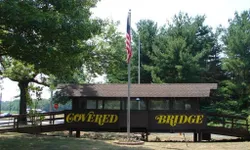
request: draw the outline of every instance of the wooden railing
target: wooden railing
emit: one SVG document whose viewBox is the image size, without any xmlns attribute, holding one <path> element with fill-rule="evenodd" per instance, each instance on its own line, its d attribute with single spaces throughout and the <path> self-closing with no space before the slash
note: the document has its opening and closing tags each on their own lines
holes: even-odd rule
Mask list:
<svg viewBox="0 0 250 150">
<path fill-rule="evenodd" d="M 249 131 L 250 127 L 249 123 L 247 118 L 239 116 L 225 115 L 212 113 L 208 113 L 207 116 L 207 124 L 208 126 L 217 127 L 221 127 L 231 129 L 240 129 L 244 130 Z"/>
<path fill-rule="evenodd" d="M 64 125 L 64 121 L 65 113 L 67 111 L 59 111 L 61 112 L 42 113 L 35 115 L 29 115 L 31 114 L 25 115 L 15 115 L 8 117 L 0 117 L 0 131 L 19 131 L 19 129 L 29 127 L 37 127 L 50 128 L 50 125 Z M 250 128 L 248 120 L 244 117 L 237 116 L 225 115 L 212 113 L 208 113 L 206 114 L 207 118 L 207 127 L 213 127 L 210 129 L 214 129 L 220 131 L 230 131 L 226 129 L 230 129 L 232 131 L 240 131 L 234 133 L 239 133 L 243 132 L 244 133 L 249 132 L 246 134 L 250 134 L 249 130 Z M 25 124 L 21 123 L 20 120 L 23 117 L 27 117 L 27 123 Z M 51 128 L 52 132 L 53 128 Z"/>
<path fill-rule="evenodd" d="M 15 130 L 21 127 L 26 127 L 39 126 L 43 126 L 60 124 L 64 124 L 64 111 L 59 111 L 61 112 L 42 113 L 33 114 L 21 115 L 14 115 L 6 117 L 0 117 L 0 131 L 3 130 Z M 26 123 L 20 122 L 21 117 L 22 118 L 25 117 L 27 118 L 27 122 Z"/>
</svg>

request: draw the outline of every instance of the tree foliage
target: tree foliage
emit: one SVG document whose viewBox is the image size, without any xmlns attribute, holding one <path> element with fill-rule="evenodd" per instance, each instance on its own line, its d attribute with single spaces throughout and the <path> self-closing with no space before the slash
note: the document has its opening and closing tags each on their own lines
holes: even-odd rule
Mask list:
<svg viewBox="0 0 250 150">
<path fill-rule="evenodd" d="M 132 47 L 133 51 L 133 55 L 131 61 L 131 80 L 134 84 L 138 82 L 138 70 L 137 72 L 138 66 L 138 43 L 139 43 L 138 39 L 140 35 L 141 52 L 140 54 L 141 62 L 141 83 L 148 83 L 152 82 L 151 73 L 142 66 L 152 64 L 152 60 L 149 58 L 149 54 L 152 53 L 152 43 L 154 43 L 154 40 L 157 35 L 158 30 L 157 25 L 154 21 L 150 20 L 142 20 L 137 23 L 137 31 L 133 30 L 132 34 L 133 40 Z M 126 55 L 125 46 L 125 36 L 120 33 L 116 31 L 115 33 L 117 34 L 116 38 L 110 46 L 110 51 L 112 51 L 112 56 L 110 59 L 112 66 L 106 69 L 107 76 L 108 82 L 115 83 L 126 83 L 127 81 L 128 76 L 127 71 L 127 65 L 125 60 Z M 115 25 L 116 29 L 117 31 L 117 27 Z"/>
<path fill-rule="evenodd" d="M 107 75 L 107 81 L 111 83 L 122 83 L 127 82 L 127 68 L 126 60 L 125 47 L 125 37 L 122 33 L 118 31 L 118 28 L 119 22 L 108 21 L 106 25 L 103 27 L 102 34 L 97 37 L 98 40 L 96 41 L 97 49 L 104 51 L 106 51 L 106 55 L 104 60 L 103 61 L 104 66 L 104 71 Z"/>
<path fill-rule="evenodd" d="M 205 18 L 204 16 L 189 17 L 187 14 L 181 13 L 175 15 L 171 23 L 166 26 L 160 27 L 152 20 L 140 20 L 137 24 L 137 30 L 133 30 L 133 54 L 131 66 L 131 79 L 133 83 L 137 83 L 138 49 L 138 40 L 140 36 L 141 53 L 140 54 L 141 62 L 140 60 L 141 70 L 141 83 L 162 83 L 185 82 L 218 82 L 223 76 L 221 68 L 221 62 L 219 58 L 219 54 L 221 51 L 221 46 L 218 41 L 219 32 L 213 33 L 212 28 L 204 24 Z M 112 72 L 106 72 L 110 82 L 127 82 L 127 66 L 119 64 L 115 64 L 115 68 L 112 68 Z M 111 45 L 116 52 L 120 54 L 120 49 L 124 50 L 124 41 L 123 43 L 123 48 L 121 43 L 119 48 Z M 124 56 L 119 56 L 114 59 L 120 60 Z M 123 55 L 126 55 L 123 50 Z"/>
<path fill-rule="evenodd" d="M 213 82 L 219 80 L 209 74 L 209 70 L 220 70 L 218 65 L 219 63 L 218 59 L 218 55 L 220 51 L 220 47 L 217 41 L 216 35 L 212 32 L 212 28 L 204 24 L 205 18 L 204 16 L 189 17 L 187 14 L 180 13 L 174 16 L 172 23 L 169 23 L 168 26 L 162 27 L 155 43 L 154 42 L 153 54 L 149 55 L 154 63 L 152 66 L 147 66 L 147 69 L 151 71 L 153 82 L 167 83 L 186 82 Z"/>
<path fill-rule="evenodd" d="M 101 20 L 91 18 L 91 14 L 90 9 L 94 7 L 97 2 L 96 0 L 62 0 L 58 1 L 50 0 L 2 0 L 0 3 L 0 50 L 0 61 L 4 69 L 0 69 L 0 73 L 9 78 L 17 82 L 20 89 L 20 114 L 26 114 L 26 103 L 29 97 L 28 88 L 30 82 L 40 83 L 41 84 L 47 84 L 43 81 L 39 82 L 34 78 L 39 74 L 53 75 L 61 81 L 71 79 L 78 75 L 83 67 L 93 72 L 95 71 L 99 71 L 100 67 L 97 68 L 98 60 L 103 58 L 97 56 L 99 55 L 92 50 L 96 47 L 91 44 L 91 38 L 95 35 L 100 33 L 102 22 Z"/>
<path fill-rule="evenodd" d="M 220 90 L 221 93 L 225 99 L 224 103 L 226 107 L 223 107 L 223 109 L 228 110 L 233 110 L 239 113 L 247 113 L 243 110 L 248 110 L 250 105 L 250 47 L 250 11 L 245 11 L 240 14 L 236 12 L 234 18 L 229 21 L 229 26 L 227 30 L 226 29 L 222 38 L 225 45 L 223 52 L 227 55 L 223 59 L 223 65 L 222 67 L 226 72 L 228 79 L 223 81 Z"/>
<path fill-rule="evenodd" d="M 90 8 L 94 7 L 97 1 L 89 0 L 62 0 L 58 1 L 50 0 L 4 0 L 0 2 L 0 13 L 1 18 L 0 29 L 1 49 L 0 56 L 9 56 L 15 59 L 34 65 L 35 69 L 42 69 L 44 73 L 63 74 L 63 72 L 72 70 L 83 63 L 87 64 L 92 62 L 85 63 L 90 59 L 81 59 L 90 57 L 92 46 L 86 42 L 91 38 L 93 34 L 99 33 L 100 29 L 100 20 L 89 19 L 91 15 Z"/>
</svg>

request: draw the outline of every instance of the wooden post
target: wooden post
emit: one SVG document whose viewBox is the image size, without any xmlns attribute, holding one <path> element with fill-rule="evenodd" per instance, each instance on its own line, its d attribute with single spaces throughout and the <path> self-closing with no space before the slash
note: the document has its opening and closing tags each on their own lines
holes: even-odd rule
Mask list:
<svg viewBox="0 0 250 150">
<path fill-rule="evenodd" d="M 201 142 L 202 140 L 202 133 L 200 131 L 198 134 L 198 141 Z"/>
<path fill-rule="evenodd" d="M 232 120 L 232 124 L 231 129 L 235 128 L 234 127 L 234 118 L 232 118 L 231 122 Z"/>
<path fill-rule="evenodd" d="M 225 117 L 223 117 L 223 128 L 225 128 Z"/>
<path fill-rule="evenodd" d="M 55 114 L 53 114 L 53 121 L 52 122 L 54 126 L 55 117 Z"/>
<path fill-rule="evenodd" d="M 196 142 L 197 142 L 197 133 L 195 131 L 193 134 L 193 141 Z"/>
<path fill-rule="evenodd" d="M 80 130 L 77 130 L 76 133 L 76 138 L 80 138 Z"/>
<path fill-rule="evenodd" d="M 248 118 L 246 118 L 246 128 L 248 132 L 249 129 Z"/>
<path fill-rule="evenodd" d="M 16 126 L 18 130 L 19 127 L 19 119 L 20 121 L 19 117 L 21 116 L 18 116 L 17 119 L 17 125 Z"/>
<path fill-rule="evenodd" d="M 13 127 L 15 130 L 16 122 L 16 118 L 14 116 Z"/>
<path fill-rule="evenodd" d="M 42 120 L 41 113 L 39 119 L 40 117 L 40 126 L 42 126 Z"/>
<path fill-rule="evenodd" d="M 69 137 L 72 137 L 72 134 L 73 132 L 70 128 L 69 133 Z"/>
<path fill-rule="evenodd" d="M 53 115 L 49 114 L 50 118 L 50 126 L 52 123 L 52 116 Z M 51 113 L 51 112 L 50 111 L 50 113 Z"/>
</svg>

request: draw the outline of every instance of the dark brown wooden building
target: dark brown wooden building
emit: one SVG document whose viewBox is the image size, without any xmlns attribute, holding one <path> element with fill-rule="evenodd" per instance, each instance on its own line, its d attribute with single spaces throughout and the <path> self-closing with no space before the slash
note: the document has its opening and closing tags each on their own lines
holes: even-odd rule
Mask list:
<svg viewBox="0 0 250 150">
<path fill-rule="evenodd" d="M 211 90 L 217 89 L 217 83 L 183 83 L 181 84 L 131 84 L 131 131 L 138 132 L 191 132 L 198 133 L 206 127 L 206 114 L 200 111 L 200 101 L 209 97 L 211 93 Z M 62 90 L 64 94 L 72 99 L 72 111 L 65 115 L 65 122 L 71 124 L 72 130 L 103 131 L 126 131 L 126 116 L 128 85 L 126 84 L 92 84 L 76 85 L 69 84 L 65 85 L 60 85 L 58 88 Z"/>
<path fill-rule="evenodd" d="M 217 83 L 188 83 L 184 84 L 131 84 L 131 110 L 189 110 L 199 110 L 199 101 L 210 96 L 212 90 L 217 88 Z M 58 88 L 63 90 L 66 95 L 72 98 L 73 110 L 91 109 L 120 110 L 125 109 L 128 93 L 128 88 L 127 84 L 93 84 L 75 85 L 69 84 L 67 85 L 60 85 Z"/>
</svg>

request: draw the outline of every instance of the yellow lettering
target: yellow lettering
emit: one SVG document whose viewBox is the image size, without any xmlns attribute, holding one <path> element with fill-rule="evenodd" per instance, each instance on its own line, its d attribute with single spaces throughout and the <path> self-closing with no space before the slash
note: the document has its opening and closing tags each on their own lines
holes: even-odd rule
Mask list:
<svg viewBox="0 0 250 150">
<path fill-rule="evenodd" d="M 87 114 L 88 120 L 87 118 L 87 122 L 94 122 L 94 118 L 95 116 L 94 112 L 90 112 Z"/>
<path fill-rule="evenodd" d="M 158 124 L 162 124 L 167 123 L 166 117 L 168 116 L 165 115 L 159 115 L 154 118 L 157 120 L 158 120 Z"/>
<path fill-rule="evenodd" d="M 65 122 L 69 123 L 76 122 L 85 122 L 85 121 L 87 122 L 96 123 L 101 126 L 105 124 L 106 123 L 116 123 L 118 120 L 118 115 L 114 114 L 96 114 L 92 111 L 90 112 L 87 113 L 89 114 L 79 114 L 71 113 L 67 114 L 66 119 L 65 117 Z"/>
<path fill-rule="evenodd" d="M 173 115 L 168 115 L 167 119 L 167 123 L 171 124 L 169 125 L 171 126 L 175 126 L 176 124 L 174 122 L 175 116 Z"/>
<path fill-rule="evenodd" d="M 175 115 L 174 124 L 172 125 L 176 126 L 177 123 L 179 118 L 179 115 Z"/>
<path fill-rule="evenodd" d="M 191 124 L 195 123 L 196 120 L 196 116 L 192 115 L 188 117 L 188 123 Z"/>
<path fill-rule="evenodd" d="M 85 114 L 81 114 L 81 121 L 84 122 L 86 118 L 86 115 Z"/>
<path fill-rule="evenodd" d="M 100 124 L 101 124 L 102 116 L 101 114 L 97 114 L 95 118 L 95 121 L 93 122 Z"/>
<path fill-rule="evenodd" d="M 116 123 L 118 119 L 118 115 L 116 115 L 112 114 L 111 116 L 110 114 L 110 118 L 109 123 Z"/>
<path fill-rule="evenodd" d="M 66 117 L 66 122 L 68 123 L 72 123 L 74 119 L 73 120 L 74 113 L 69 113 Z"/>
<path fill-rule="evenodd" d="M 81 119 L 81 115 L 79 114 L 75 114 L 74 117 L 74 122 L 80 122 Z"/>
<path fill-rule="evenodd" d="M 196 124 L 202 124 L 203 122 L 204 115 L 197 115 L 196 122 Z"/>
<path fill-rule="evenodd" d="M 105 124 L 103 123 L 108 123 L 110 121 L 108 120 L 110 115 L 108 115 L 104 114 L 103 117 L 102 121 L 100 118 L 98 125 L 99 124 L 101 126 Z"/>
<path fill-rule="evenodd" d="M 179 120 L 179 122 L 177 123 L 181 124 L 185 124 L 187 121 L 188 117 L 185 115 L 180 115 Z"/>
<path fill-rule="evenodd" d="M 202 124 L 203 122 L 204 115 L 158 115 L 154 118 L 159 122 L 156 123 L 161 124 L 168 124 L 173 127 L 177 125 L 178 124 L 187 124 L 185 123 L 192 124 Z"/>
</svg>

